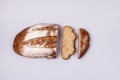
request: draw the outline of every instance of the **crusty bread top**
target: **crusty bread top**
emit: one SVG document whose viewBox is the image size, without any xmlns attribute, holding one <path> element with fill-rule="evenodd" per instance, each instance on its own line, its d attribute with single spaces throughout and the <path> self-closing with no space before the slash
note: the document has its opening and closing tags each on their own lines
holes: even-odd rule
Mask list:
<svg viewBox="0 0 120 80">
<path fill-rule="evenodd" d="M 14 40 L 13 46 L 13 50 L 17 53 L 23 55 L 21 54 L 23 43 L 23 41 L 27 32 L 27 31 L 29 28 L 30 27 L 27 28 L 23 30 L 19 33 L 17 35 Z"/>
<path fill-rule="evenodd" d="M 65 60 L 69 58 L 72 54 L 74 54 L 75 51 L 74 42 L 76 38 L 76 35 L 73 30 L 72 27 L 68 26 L 64 26 L 62 30 L 62 54 L 61 54 L 63 59 L 65 59 Z"/>
<path fill-rule="evenodd" d="M 87 50 L 89 46 L 90 36 L 89 38 L 89 33 L 84 29 L 80 28 L 78 31 L 78 35 L 79 33 L 78 38 L 78 56 L 77 54 L 78 59 L 82 57 L 85 53 Z"/>
<path fill-rule="evenodd" d="M 14 41 L 13 48 L 15 52 L 24 56 L 31 57 L 43 57 L 52 58 L 56 57 L 57 40 L 58 34 L 58 26 L 57 24 L 53 24 L 41 23 L 43 24 L 38 24 L 31 27 L 27 28 L 22 31 L 16 36 Z"/>
</svg>

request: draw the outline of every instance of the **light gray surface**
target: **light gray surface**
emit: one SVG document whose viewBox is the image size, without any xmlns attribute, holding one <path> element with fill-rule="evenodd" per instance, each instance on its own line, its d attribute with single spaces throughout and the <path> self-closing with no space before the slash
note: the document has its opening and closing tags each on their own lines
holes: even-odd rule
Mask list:
<svg viewBox="0 0 120 80">
<path fill-rule="evenodd" d="M 120 1 L 118 0 L 0 0 L 0 80 L 120 80 L 120 27 Z M 83 58 L 78 60 L 76 57 L 76 54 L 72 56 L 69 60 L 66 61 L 60 58 L 60 52 L 58 58 L 50 60 L 46 59 L 34 59 L 22 57 L 14 53 L 12 49 L 13 40 L 16 34 L 23 29 L 34 24 L 39 23 L 44 23 L 42 22 L 51 23 L 57 23 L 63 26 L 64 25 L 69 25 L 75 28 L 77 33 L 77 31 L 78 27 L 82 27 L 86 29 L 90 32 L 91 38 L 91 45 L 89 50 Z"/>
</svg>

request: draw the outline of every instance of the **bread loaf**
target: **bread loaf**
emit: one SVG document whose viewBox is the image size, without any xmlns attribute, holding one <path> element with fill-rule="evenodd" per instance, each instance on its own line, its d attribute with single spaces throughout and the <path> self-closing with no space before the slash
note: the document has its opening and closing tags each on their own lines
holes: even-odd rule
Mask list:
<svg viewBox="0 0 120 80">
<path fill-rule="evenodd" d="M 41 24 L 34 25 L 25 29 L 19 33 L 17 35 L 14 40 L 13 47 L 14 51 L 18 54 L 22 55 L 23 56 L 30 57 L 34 57 L 38 58 L 39 57 L 54 58 L 56 57 L 57 50 L 57 46 L 58 32 L 58 25 L 56 24 L 40 23 Z"/>
</svg>

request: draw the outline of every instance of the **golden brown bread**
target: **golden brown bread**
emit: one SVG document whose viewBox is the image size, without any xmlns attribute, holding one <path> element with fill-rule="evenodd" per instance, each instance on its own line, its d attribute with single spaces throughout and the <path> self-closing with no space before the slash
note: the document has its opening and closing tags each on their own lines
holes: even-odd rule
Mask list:
<svg viewBox="0 0 120 80">
<path fill-rule="evenodd" d="M 89 43 L 90 39 L 89 34 L 85 29 L 80 28 L 78 31 L 78 54 L 77 55 L 78 59 L 82 57 L 88 49 L 89 47 Z"/>
<path fill-rule="evenodd" d="M 74 54 L 75 50 L 75 46 L 74 43 L 75 45 L 76 34 L 75 34 L 73 29 L 71 28 L 73 27 L 68 26 L 64 26 L 62 30 L 62 54 L 61 55 L 64 60 L 69 59 L 70 56 Z"/>
<path fill-rule="evenodd" d="M 31 27 L 29 27 L 23 30 L 19 33 L 16 36 L 14 40 L 13 46 L 13 50 L 18 54 L 23 55 L 21 56 L 32 57 L 42 57 L 51 58 L 55 58 L 56 56 L 57 41 L 58 35 L 58 25 L 56 24 L 52 24 L 42 23 L 40 24 L 34 25 Z"/>
</svg>

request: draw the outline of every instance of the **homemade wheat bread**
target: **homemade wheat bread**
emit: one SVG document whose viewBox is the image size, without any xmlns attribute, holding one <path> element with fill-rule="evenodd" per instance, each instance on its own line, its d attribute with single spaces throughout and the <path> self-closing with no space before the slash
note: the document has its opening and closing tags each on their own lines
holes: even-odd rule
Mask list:
<svg viewBox="0 0 120 80">
<path fill-rule="evenodd" d="M 57 49 L 56 50 L 57 46 L 58 32 L 58 25 L 56 24 L 40 23 L 41 24 L 34 25 L 23 30 L 19 33 L 17 35 L 14 40 L 13 47 L 14 51 L 18 54 L 23 55 L 21 56 L 32 57 L 37 57 L 35 58 L 39 57 L 54 58 L 56 57 Z"/>
</svg>

